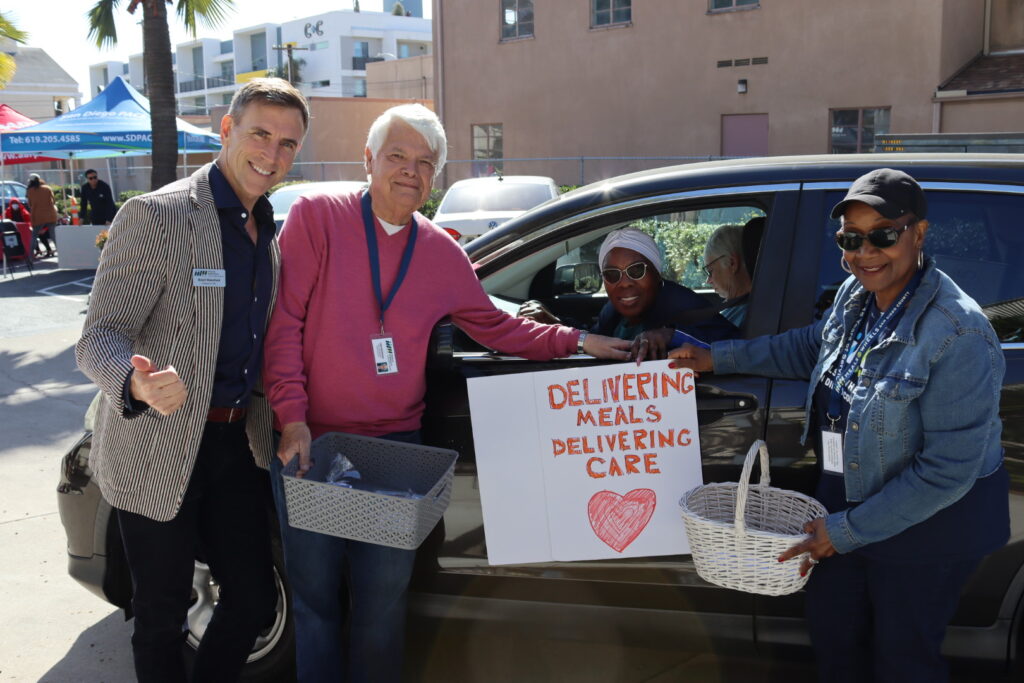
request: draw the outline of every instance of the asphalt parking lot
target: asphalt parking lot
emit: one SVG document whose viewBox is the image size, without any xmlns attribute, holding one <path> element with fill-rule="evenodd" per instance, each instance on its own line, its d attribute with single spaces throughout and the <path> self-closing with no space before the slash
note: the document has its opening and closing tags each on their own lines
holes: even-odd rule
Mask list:
<svg viewBox="0 0 1024 683">
<path fill-rule="evenodd" d="M 85 316 L 92 271 L 62 271 L 44 260 L 31 277 L 19 267 L 14 278 L 0 277 L 0 512 L 0 575 L 4 580 L 4 600 L 0 601 L 0 621 L 5 627 L 0 643 L 0 681 L 95 682 L 116 683 L 134 681 L 129 641 L 132 628 L 119 611 L 83 588 L 67 575 L 64 531 L 59 520 L 55 490 L 60 456 L 82 433 L 82 417 L 96 389 L 75 367 L 73 348 Z M 687 652 L 680 650 L 661 650 L 572 641 L 546 641 L 492 626 L 477 628 L 446 628 L 429 632 L 413 630 L 408 646 L 407 681 L 503 683 L 545 681 L 592 683 L 633 683 L 781 681 L 796 683 L 814 680 L 813 668 L 807 660 L 766 662 L 742 653 Z M 960 671 L 953 680 L 963 683 L 985 680 Z"/>
</svg>

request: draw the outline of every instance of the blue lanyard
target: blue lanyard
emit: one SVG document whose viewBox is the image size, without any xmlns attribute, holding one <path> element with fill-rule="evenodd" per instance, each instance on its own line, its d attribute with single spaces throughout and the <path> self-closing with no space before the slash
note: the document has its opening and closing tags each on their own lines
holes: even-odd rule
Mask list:
<svg viewBox="0 0 1024 683">
<path fill-rule="evenodd" d="M 868 354 L 874 347 L 875 342 L 884 335 L 893 330 L 905 311 L 906 304 L 913 295 L 925 271 L 920 270 L 914 276 L 893 305 L 872 325 L 867 324 L 866 315 L 869 308 L 874 305 L 874 293 L 866 302 L 852 328 L 851 333 L 839 357 L 830 396 L 827 417 L 834 426 L 841 416 L 842 390 L 854 375 L 862 370 Z"/>
<path fill-rule="evenodd" d="M 378 305 L 381 335 L 384 333 L 384 314 L 390 305 L 404 280 L 410 264 L 417 236 L 418 225 L 415 219 L 411 221 L 412 225 L 407 244 L 403 253 L 396 278 L 386 299 L 383 297 L 380 273 L 379 254 L 374 218 L 369 190 L 365 190 L 361 200 L 362 213 L 369 254 L 369 260 L 374 290 Z"/>
</svg>

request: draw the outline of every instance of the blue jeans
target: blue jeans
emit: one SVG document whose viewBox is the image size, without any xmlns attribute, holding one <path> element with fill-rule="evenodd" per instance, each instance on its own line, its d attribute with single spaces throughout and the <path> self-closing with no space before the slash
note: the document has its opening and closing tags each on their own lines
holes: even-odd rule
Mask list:
<svg viewBox="0 0 1024 683">
<path fill-rule="evenodd" d="M 287 522 L 287 511 L 280 462 L 275 456 L 271 464 L 271 481 L 279 518 L 287 572 L 291 591 L 295 629 L 297 678 L 300 683 L 347 680 L 351 683 L 384 683 L 401 680 L 407 590 L 417 552 L 335 537 L 290 527 Z M 421 443 L 419 430 L 386 435 L 381 438 L 411 443 Z"/>
</svg>

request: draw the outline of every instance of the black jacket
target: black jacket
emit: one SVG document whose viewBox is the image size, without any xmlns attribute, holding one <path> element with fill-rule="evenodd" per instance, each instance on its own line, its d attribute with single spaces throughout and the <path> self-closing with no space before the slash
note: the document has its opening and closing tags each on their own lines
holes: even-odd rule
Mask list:
<svg viewBox="0 0 1024 683">
<path fill-rule="evenodd" d="M 83 217 L 88 219 L 91 224 L 102 225 L 114 218 L 116 211 L 115 203 L 110 186 L 102 180 L 98 180 L 95 189 L 87 182 L 81 186 L 81 213 Z"/>
<path fill-rule="evenodd" d="M 703 341 L 710 342 L 741 337 L 741 331 L 718 313 L 719 307 L 709 305 L 705 299 L 687 287 L 665 280 L 652 307 L 644 317 L 642 324 L 644 330 L 669 327 L 681 330 Z M 591 331 L 598 334 L 612 336 L 622 317 L 609 301 L 602 309 L 596 323 Z"/>
</svg>

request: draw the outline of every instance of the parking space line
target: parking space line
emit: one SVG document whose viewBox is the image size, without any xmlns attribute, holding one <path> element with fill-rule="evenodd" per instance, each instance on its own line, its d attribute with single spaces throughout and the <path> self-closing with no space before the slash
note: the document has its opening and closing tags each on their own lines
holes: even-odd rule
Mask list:
<svg viewBox="0 0 1024 683">
<path fill-rule="evenodd" d="M 55 290 L 70 286 L 87 289 L 91 291 L 94 275 L 78 280 L 51 286 L 37 291 L 37 293 L 68 300 L 78 303 L 82 303 L 84 301 L 83 297 L 88 297 L 88 293 L 71 295 L 58 293 Z"/>
</svg>

